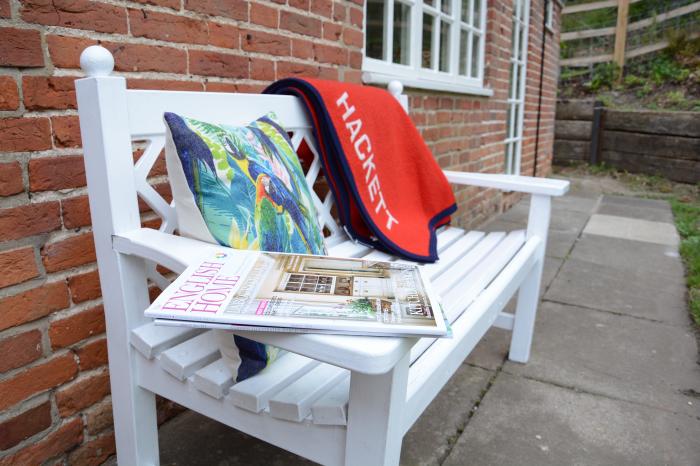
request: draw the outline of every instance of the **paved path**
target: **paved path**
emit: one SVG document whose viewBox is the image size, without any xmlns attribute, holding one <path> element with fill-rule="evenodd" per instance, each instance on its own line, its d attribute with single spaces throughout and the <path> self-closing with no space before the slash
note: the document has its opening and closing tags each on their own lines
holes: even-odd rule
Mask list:
<svg viewBox="0 0 700 466">
<path fill-rule="evenodd" d="M 677 252 L 678 239 L 667 202 L 605 195 L 584 191 L 554 201 L 542 294 L 532 357 L 527 366 L 506 361 L 508 332 L 492 329 L 404 439 L 402 465 L 669 465 L 700 466 L 700 371 L 697 341 L 686 310 L 683 266 Z M 162 465 L 268 465 L 309 464 L 297 457 L 189 412 L 161 428 Z M 525 223 L 528 205 L 524 201 L 483 228 L 490 230 L 519 229 Z"/>
</svg>

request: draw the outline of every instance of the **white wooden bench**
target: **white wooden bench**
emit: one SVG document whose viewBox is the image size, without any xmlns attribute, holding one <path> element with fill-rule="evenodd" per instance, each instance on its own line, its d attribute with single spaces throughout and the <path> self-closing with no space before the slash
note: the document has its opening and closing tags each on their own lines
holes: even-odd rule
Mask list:
<svg viewBox="0 0 700 466">
<path fill-rule="evenodd" d="M 104 299 L 118 461 L 126 466 L 159 464 L 154 394 L 158 394 L 223 423 L 321 464 L 398 465 L 402 438 L 490 327 L 512 329 L 510 360 L 527 362 L 533 333 L 550 212 L 550 197 L 567 193 L 567 181 L 503 175 L 445 172 L 450 182 L 532 194 L 527 231 L 487 233 L 447 227 L 438 233 L 439 262 L 425 266 L 441 297 L 455 336 L 441 340 L 236 332 L 289 351 L 259 374 L 235 386 L 220 357 L 214 331 L 154 326 L 142 313 L 148 305 L 148 279 L 162 287 L 169 281 L 156 271 L 155 263 L 179 273 L 212 245 L 173 235 L 178 223 L 174 209 L 146 181 L 164 145 L 163 111 L 171 111 L 199 119 L 241 125 L 273 109 L 291 134 L 295 150 L 303 139 L 315 150 L 309 123 L 300 102 L 290 96 L 127 90 L 124 77 L 110 77 L 114 61 L 107 50 L 95 45 L 83 51 L 80 62 L 88 77 L 76 83 L 94 236 Z M 323 200 L 315 196 L 321 224 L 331 233 L 326 242 L 333 255 L 394 260 L 391 256 L 349 241 L 330 213 L 333 200 L 329 194 Z M 163 220 L 159 230 L 142 228 L 137 198 L 141 198 Z M 147 141 L 145 152 L 134 165 L 131 141 Z M 317 156 L 307 174 L 308 185 L 313 186 L 321 166 Z M 502 310 L 517 290 L 519 296 L 515 315 Z M 400 83 L 392 83 L 389 90 L 406 106 Z"/>
</svg>

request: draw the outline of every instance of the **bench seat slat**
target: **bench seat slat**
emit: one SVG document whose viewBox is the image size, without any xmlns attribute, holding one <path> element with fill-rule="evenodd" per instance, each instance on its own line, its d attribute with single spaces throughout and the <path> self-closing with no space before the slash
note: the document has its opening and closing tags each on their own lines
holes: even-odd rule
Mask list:
<svg viewBox="0 0 700 466">
<path fill-rule="evenodd" d="M 134 329 L 131 333 L 131 337 L 130 341 L 132 346 L 148 360 L 156 356 L 164 350 L 183 342 L 203 332 L 203 329 L 182 327 L 158 326 L 151 322 Z"/>
<path fill-rule="evenodd" d="M 347 415 L 350 385 L 350 377 L 348 376 L 322 396 L 311 406 L 312 419 L 314 424 L 329 425 L 347 425 Z"/>
<path fill-rule="evenodd" d="M 314 402 L 344 378 L 349 376 L 349 371 L 327 364 L 320 364 L 272 397 L 269 402 L 270 415 L 276 418 L 299 422 L 306 418 L 311 412 L 311 407 Z"/>
<path fill-rule="evenodd" d="M 475 267 L 496 248 L 501 241 L 505 238 L 505 233 L 499 232 L 487 234 L 452 266 L 446 270 L 436 280 L 432 280 L 436 291 L 440 296 L 444 297 L 449 290 L 453 288 L 460 279 Z"/>
<path fill-rule="evenodd" d="M 461 279 L 457 285 L 444 295 L 445 310 L 448 321 L 453 322 L 489 284 L 516 254 L 525 241 L 525 231 L 511 231 L 492 253 L 468 274 Z"/>
<path fill-rule="evenodd" d="M 234 406 L 254 412 L 260 412 L 266 408 L 270 399 L 287 386 L 320 364 L 318 361 L 293 353 L 286 353 L 255 376 L 234 385 L 230 390 L 228 399 Z"/>
<path fill-rule="evenodd" d="M 437 279 L 439 275 L 457 262 L 484 237 L 484 233 L 475 231 L 471 231 L 465 235 L 460 237 L 448 247 L 440 254 L 440 258 L 437 262 L 430 264 L 425 264 L 423 267 L 432 281 Z"/>
<path fill-rule="evenodd" d="M 214 398 L 219 399 L 223 398 L 228 392 L 234 381 L 230 370 L 223 359 L 219 359 L 195 372 L 193 379 L 194 386 L 199 390 Z"/>
<path fill-rule="evenodd" d="M 181 381 L 189 377 L 199 369 L 220 358 L 218 341 L 211 330 L 198 335 L 163 352 L 160 356 L 160 362 L 163 369 Z"/>
<path fill-rule="evenodd" d="M 328 255 L 332 256 L 343 257 L 361 257 L 371 252 L 372 248 L 355 242 L 351 240 L 348 240 L 336 245 L 329 248 Z"/>
</svg>

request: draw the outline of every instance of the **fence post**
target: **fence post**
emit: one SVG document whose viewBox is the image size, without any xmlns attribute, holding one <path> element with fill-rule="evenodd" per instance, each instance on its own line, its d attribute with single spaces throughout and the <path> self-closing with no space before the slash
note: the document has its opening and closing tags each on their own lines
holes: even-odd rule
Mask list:
<svg viewBox="0 0 700 466">
<path fill-rule="evenodd" d="M 625 54 L 629 7 L 629 0 L 618 0 L 617 21 L 615 32 L 615 41 L 613 58 L 615 63 L 618 65 L 618 81 L 622 79 L 625 62 Z"/>
<path fill-rule="evenodd" d="M 590 142 L 589 163 L 591 165 L 597 165 L 600 160 L 600 142 L 603 125 L 603 116 L 605 108 L 603 102 L 599 101 L 595 101 L 594 104 L 592 121 Z"/>
</svg>

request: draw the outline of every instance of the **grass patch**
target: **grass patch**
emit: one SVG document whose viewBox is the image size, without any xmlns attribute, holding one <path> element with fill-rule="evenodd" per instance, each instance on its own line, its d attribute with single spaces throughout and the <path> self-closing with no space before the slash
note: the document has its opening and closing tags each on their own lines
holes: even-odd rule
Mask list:
<svg viewBox="0 0 700 466">
<path fill-rule="evenodd" d="M 671 204 L 674 215 L 675 222 L 681 238 L 680 252 L 686 266 L 688 294 L 690 312 L 697 325 L 700 325 L 700 202 L 694 202 L 682 199 L 675 198 L 671 200 Z"/>
</svg>

